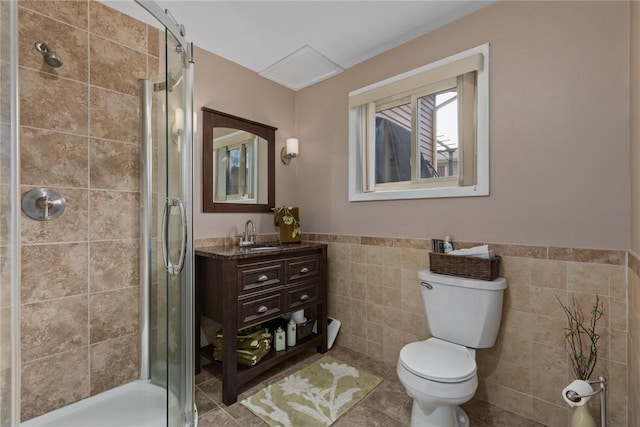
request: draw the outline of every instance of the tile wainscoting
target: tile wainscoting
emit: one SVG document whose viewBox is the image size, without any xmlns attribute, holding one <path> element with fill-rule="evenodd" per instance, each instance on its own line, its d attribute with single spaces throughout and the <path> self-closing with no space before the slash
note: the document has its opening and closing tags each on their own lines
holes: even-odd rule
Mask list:
<svg viewBox="0 0 640 427">
<path fill-rule="evenodd" d="M 640 256 L 633 252 L 629 252 L 628 288 L 628 361 L 629 381 L 628 390 L 629 412 L 629 426 L 635 426 L 640 425 Z"/>
<path fill-rule="evenodd" d="M 561 391 L 572 379 L 569 359 L 564 347 L 565 316 L 556 298 L 565 303 L 574 296 L 582 307 L 590 307 L 597 292 L 603 301 L 605 314 L 601 321 L 601 348 L 594 378 L 601 374 L 609 379 L 608 407 L 609 425 L 620 427 L 636 425 L 627 421 L 628 396 L 638 403 L 638 356 L 640 348 L 639 326 L 629 335 L 627 324 L 627 302 L 631 301 L 630 319 L 640 326 L 640 305 L 636 290 L 627 298 L 627 251 L 497 244 L 486 241 L 502 258 L 501 275 L 508 280 L 500 334 L 494 348 L 477 351 L 477 358 L 480 381 L 476 397 L 525 417 L 550 426 L 566 426 L 571 413 L 561 397 Z M 326 242 L 329 246 L 329 315 L 342 321 L 342 327 L 338 339 L 339 344 L 394 366 L 402 345 L 429 337 L 417 279 L 418 270 L 429 268 L 430 239 L 414 239 L 306 233 L 304 239 Z M 197 239 L 196 246 L 224 244 L 237 244 L 234 238 Z M 599 400 L 593 399 L 590 406 L 595 418 L 599 416 Z M 475 246 L 484 242 L 454 242 L 457 248 Z M 277 241 L 277 234 L 260 235 L 259 241 Z M 631 409 L 631 419 L 637 419 L 637 409 Z M 639 282 L 637 273 L 630 283 L 635 285 Z"/>
</svg>

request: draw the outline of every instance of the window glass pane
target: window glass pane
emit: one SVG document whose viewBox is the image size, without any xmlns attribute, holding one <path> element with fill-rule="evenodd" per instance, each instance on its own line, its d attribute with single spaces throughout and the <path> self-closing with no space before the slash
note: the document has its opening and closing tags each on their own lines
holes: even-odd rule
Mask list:
<svg viewBox="0 0 640 427">
<path fill-rule="evenodd" d="M 253 159 L 254 155 L 254 151 L 253 149 L 254 145 L 252 140 L 251 142 L 242 145 L 246 152 L 245 157 L 245 169 L 244 173 L 245 175 L 245 179 L 244 192 L 248 198 L 253 198 L 253 169 L 254 161 Z"/>
<path fill-rule="evenodd" d="M 417 152 L 418 166 L 417 177 L 421 179 L 427 178 L 438 177 L 440 173 L 435 169 L 436 163 L 435 155 L 437 148 L 433 138 L 436 134 L 435 125 L 435 117 L 434 115 L 436 103 L 436 98 L 434 94 L 417 98 Z"/>
<path fill-rule="evenodd" d="M 376 112 L 375 135 L 375 184 L 405 181 L 411 181 L 411 107 L 410 102 L 382 110 Z"/>
<path fill-rule="evenodd" d="M 458 113 L 457 90 L 453 89 L 435 95 L 435 118 L 436 128 L 435 137 L 437 156 L 435 163 L 438 170 L 443 172 L 439 176 L 458 176 L 458 160 L 459 156 L 458 133 Z"/>
<path fill-rule="evenodd" d="M 229 158 L 229 164 L 227 180 L 227 186 L 226 195 L 239 195 L 240 165 L 240 147 L 228 150 Z"/>
</svg>

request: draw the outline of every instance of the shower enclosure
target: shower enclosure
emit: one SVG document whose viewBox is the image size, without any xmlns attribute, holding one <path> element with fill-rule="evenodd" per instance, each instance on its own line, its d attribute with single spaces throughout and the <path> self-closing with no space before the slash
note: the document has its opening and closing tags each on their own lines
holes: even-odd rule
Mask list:
<svg viewBox="0 0 640 427">
<path fill-rule="evenodd" d="M 153 1 L 136 0 L 159 24 L 150 26 L 91 0 L 72 2 L 24 2 L 0 1 L 0 262 L 0 425 L 4 427 L 79 426 L 182 427 L 198 424 L 193 394 L 192 142 L 193 126 L 193 48 L 185 39 L 185 29 Z"/>
</svg>

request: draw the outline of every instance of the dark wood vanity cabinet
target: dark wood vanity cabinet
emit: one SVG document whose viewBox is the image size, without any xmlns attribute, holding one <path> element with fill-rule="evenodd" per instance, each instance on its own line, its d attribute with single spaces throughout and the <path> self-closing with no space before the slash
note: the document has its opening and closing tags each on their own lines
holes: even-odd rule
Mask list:
<svg viewBox="0 0 640 427">
<path fill-rule="evenodd" d="M 223 329 L 222 394 L 223 402 L 228 405 L 236 402 L 239 387 L 258 375 L 288 358 L 314 347 L 321 353 L 327 352 L 327 257 L 325 244 L 306 242 L 287 244 L 272 250 L 265 251 L 224 247 L 212 247 L 196 249 L 196 266 L 195 277 L 196 287 L 195 370 L 199 372 L 201 355 L 213 360 L 211 346 L 200 349 L 200 314 L 219 323 Z M 278 352 L 273 349 L 256 365 L 249 367 L 237 365 L 237 331 L 274 320 L 283 315 L 301 309 L 317 321 L 316 332 L 298 341 L 297 345 Z"/>
</svg>

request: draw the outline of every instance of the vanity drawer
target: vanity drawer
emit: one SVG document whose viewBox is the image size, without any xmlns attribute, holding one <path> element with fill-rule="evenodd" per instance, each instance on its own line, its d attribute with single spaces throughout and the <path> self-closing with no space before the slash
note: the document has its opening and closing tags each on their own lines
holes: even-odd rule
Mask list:
<svg viewBox="0 0 640 427">
<path fill-rule="evenodd" d="M 285 305 L 282 289 L 277 292 L 264 294 L 238 301 L 238 329 L 242 329 L 262 322 L 283 314 Z"/>
<path fill-rule="evenodd" d="M 311 256 L 299 257 L 286 260 L 286 271 L 287 281 L 289 282 L 306 278 L 320 275 L 321 269 L 321 255 L 313 255 Z"/>
<path fill-rule="evenodd" d="M 297 286 L 285 289 L 285 295 L 286 311 L 288 312 L 297 310 L 311 304 L 316 304 L 320 299 L 320 281 L 316 280 L 303 283 Z"/>
<path fill-rule="evenodd" d="M 242 265 L 238 267 L 238 294 L 241 295 L 255 292 L 278 286 L 283 283 L 283 263 L 279 261 L 270 261 L 272 262 L 255 263 Z"/>
</svg>

